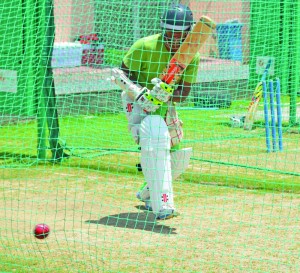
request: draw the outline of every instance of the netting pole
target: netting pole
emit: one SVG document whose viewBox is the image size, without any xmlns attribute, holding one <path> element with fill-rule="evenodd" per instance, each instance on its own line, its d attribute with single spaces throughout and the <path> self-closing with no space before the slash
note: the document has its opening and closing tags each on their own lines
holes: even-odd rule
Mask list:
<svg viewBox="0 0 300 273">
<path fill-rule="evenodd" d="M 46 115 L 45 106 L 43 102 L 43 97 L 41 100 L 40 98 L 37 108 L 38 108 L 37 111 L 37 158 L 40 160 L 45 160 L 46 158 L 46 154 L 47 146 L 46 142 L 47 138 L 46 130 L 47 132 L 47 122 Z"/>
<path fill-rule="evenodd" d="M 37 120 L 37 156 L 38 160 L 42 160 L 46 159 L 46 151 L 47 147 L 46 140 L 46 125 L 45 106 L 43 101 L 41 98 L 41 89 L 43 78 L 38 74 L 42 66 L 41 61 L 41 56 L 40 51 L 41 47 L 40 36 L 42 29 L 44 19 L 42 13 L 42 9 L 38 8 L 41 6 L 39 1 L 31 1 L 27 0 L 22 2 L 24 13 L 24 62 L 26 65 L 23 74 L 23 78 L 27 77 L 26 84 L 26 97 L 35 107 L 34 111 L 36 112 Z"/>
<path fill-rule="evenodd" d="M 37 66 L 37 84 L 36 88 L 37 104 L 37 151 L 37 156 L 39 160 L 46 160 L 47 140 L 47 113 L 46 108 L 47 106 L 45 102 L 46 99 L 44 89 L 47 84 L 47 77 L 45 71 L 48 64 L 48 53 L 47 47 L 49 47 L 49 40 L 52 37 L 47 37 L 47 32 L 48 27 L 47 22 L 47 9 L 48 5 L 47 1 L 37 1 L 37 6 L 36 7 L 38 10 L 36 14 L 36 19 L 39 23 L 40 29 L 37 40 L 36 48 L 36 52 L 37 56 L 41 56 Z M 45 4 L 45 8 L 40 8 Z"/>
<path fill-rule="evenodd" d="M 42 49 L 40 53 L 42 55 L 39 72 L 40 78 L 42 81 L 41 95 L 38 95 L 39 100 L 38 115 L 38 130 L 39 144 L 44 145 L 45 136 L 48 126 L 49 134 L 49 142 L 53 161 L 60 161 L 63 157 L 67 157 L 59 143 L 59 129 L 58 114 L 56 106 L 56 101 L 54 79 L 51 63 L 55 33 L 54 16 L 54 7 L 53 0 L 43 0 L 44 4 L 40 5 L 42 10 L 44 8 L 44 21 L 45 26 L 41 35 L 42 39 Z M 40 145 L 39 149 L 40 149 L 39 153 L 42 160 L 46 156 L 44 147 Z"/>
<path fill-rule="evenodd" d="M 300 88 L 299 84 L 300 80 L 299 74 L 300 68 L 300 55 L 299 51 L 300 45 L 300 20 L 299 16 L 300 8 L 300 2 L 296 0 L 293 4 L 292 1 L 289 5 L 289 16 L 286 22 L 290 27 L 289 33 L 290 39 L 289 37 L 290 58 L 289 81 L 289 86 L 288 84 L 290 95 L 290 112 L 289 123 L 291 127 L 297 124 L 297 93 L 300 92 Z"/>
</svg>

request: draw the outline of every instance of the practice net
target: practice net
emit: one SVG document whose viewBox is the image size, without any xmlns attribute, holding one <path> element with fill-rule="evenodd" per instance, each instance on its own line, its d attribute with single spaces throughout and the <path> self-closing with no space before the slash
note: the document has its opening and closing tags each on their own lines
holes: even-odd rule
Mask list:
<svg viewBox="0 0 300 273">
<path fill-rule="evenodd" d="M 6 0 L 0 4 L 0 29 L 3 34 L 0 50 L 0 165 L 0 272 L 299 272 L 300 206 L 300 126 L 300 51 L 300 2 L 293 0 L 222 0 L 218 1 L 114 0 Z M 133 44 L 140 39 L 161 33 L 160 17 L 172 4 L 184 4 L 192 10 L 195 23 L 204 15 L 216 21 L 216 27 L 198 52 L 200 63 L 191 68 L 195 72 L 188 98 L 175 104 L 178 114 L 183 123 L 184 136 L 178 149 L 192 148 L 192 154 L 186 171 L 173 182 L 175 204 L 180 216 L 164 221 L 156 220 L 156 215 L 146 209 L 145 204 L 136 198 L 136 194 L 145 181 L 141 166 L 141 148 L 132 138 L 121 100 L 122 89 L 111 80 L 113 68 L 120 68 L 124 58 Z M 263 78 L 266 84 L 256 109 L 251 130 L 244 129 L 250 103 L 257 85 Z M 43 223 L 50 227 L 49 237 L 43 239 L 35 238 L 33 231 L 35 226 Z M 275 97 L 280 86 L 280 103 Z M 268 74 L 263 75 L 269 61 Z M 274 96 L 269 84 L 273 82 Z"/>
</svg>

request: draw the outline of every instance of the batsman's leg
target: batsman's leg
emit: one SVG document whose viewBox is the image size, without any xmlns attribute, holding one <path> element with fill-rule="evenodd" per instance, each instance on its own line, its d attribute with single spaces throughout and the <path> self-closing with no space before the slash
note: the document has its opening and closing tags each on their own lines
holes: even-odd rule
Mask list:
<svg viewBox="0 0 300 273">
<path fill-rule="evenodd" d="M 138 145 L 139 143 L 139 130 L 140 124 L 142 120 L 146 115 L 144 111 L 129 97 L 125 91 L 123 91 L 121 95 L 122 103 L 124 112 L 125 112 L 128 122 L 128 128 L 131 133 L 134 140 Z M 142 201 L 145 202 L 145 206 L 147 210 L 152 210 L 151 205 L 149 200 L 150 200 L 149 188 L 145 182 L 136 195 L 137 198 Z"/>
<path fill-rule="evenodd" d="M 187 168 L 192 154 L 192 148 L 183 148 L 185 149 L 178 150 L 171 153 L 171 161 L 172 175 L 173 181 L 177 179 Z"/>
<path fill-rule="evenodd" d="M 171 153 L 171 161 L 172 179 L 173 181 L 177 179 L 187 168 L 192 154 L 192 148 L 183 148 L 185 149 L 177 150 Z M 145 206 L 147 210 L 152 210 L 150 199 L 150 195 L 149 188 L 146 181 L 142 185 L 136 195 L 137 198 L 143 202 L 145 202 Z"/>
<path fill-rule="evenodd" d="M 140 129 L 141 162 L 143 172 L 146 181 L 149 187 L 150 199 L 153 211 L 156 215 L 158 219 L 165 219 L 173 217 L 175 212 L 173 196 L 171 166 L 170 143 L 170 137 L 166 123 L 160 115 L 149 115 L 143 119 Z"/>
</svg>

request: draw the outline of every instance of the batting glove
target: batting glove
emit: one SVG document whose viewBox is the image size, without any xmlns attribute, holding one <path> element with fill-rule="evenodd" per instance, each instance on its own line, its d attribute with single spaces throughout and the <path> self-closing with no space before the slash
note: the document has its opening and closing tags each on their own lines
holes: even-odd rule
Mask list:
<svg viewBox="0 0 300 273">
<path fill-rule="evenodd" d="M 136 97 L 135 101 L 139 104 L 141 108 L 148 112 L 155 112 L 162 104 L 163 103 L 156 98 L 152 96 L 147 88 L 143 88 L 141 91 L 141 93 Z"/>
<path fill-rule="evenodd" d="M 150 91 L 150 95 L 158 100 L 163 102 L 167 102 L 173 94 L 174 90 L 171 86 L 162 81 L 158 78 L 153 78 L 151 81 L 154 86 L 152 90 Z"/>
</svg>

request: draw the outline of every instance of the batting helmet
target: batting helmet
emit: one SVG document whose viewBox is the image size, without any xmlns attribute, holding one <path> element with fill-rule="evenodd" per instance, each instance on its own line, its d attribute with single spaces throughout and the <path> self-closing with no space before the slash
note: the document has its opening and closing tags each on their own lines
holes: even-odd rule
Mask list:
<svg viewBox="0 0 300 273">
<path fill-rule="evenodd" d="M 186 6 L 181 4 L 175 4 L 177 5 L 172 5 L 169 9 L 164 12 L 160 19 L 161 19 L 160 24 L 161 28 L 170 30 L 179 31 L 185 31 L 190 30 L 191 27 L 194 23 L 193 15 L 192 12 L 189 7 Z"/>
</svg>

